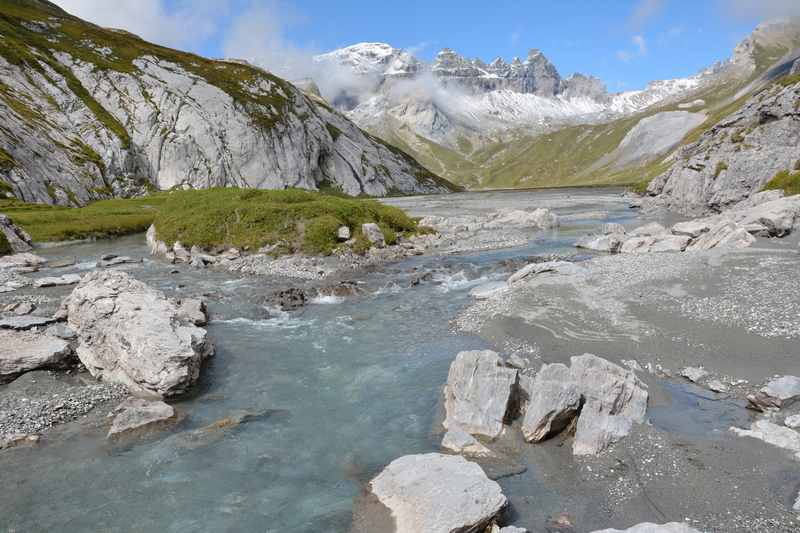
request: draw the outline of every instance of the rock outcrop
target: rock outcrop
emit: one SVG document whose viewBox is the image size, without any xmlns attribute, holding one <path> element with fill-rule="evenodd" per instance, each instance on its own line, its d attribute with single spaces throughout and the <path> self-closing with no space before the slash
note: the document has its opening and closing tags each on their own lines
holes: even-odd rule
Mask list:
<svg viewBox="0 0 800 533">
<path fill-rule="evenodd" d="M 492 524 L 495 518 L 506 505 L 507 501 L 498 484 L 487 477 L 481 467 L 460 457 L 436 454 L 406 456 L 395 460 L 368 484 L 369 498 L 364 499 L 367 506 L 372 498 L 382 509 L 367 507 L 363 509 L 356 508 L 356 513 L 387 513 L 395 533 L 464 533 L 481 532 Z M 366 533 L 375 529 L 358 528 L 359 520 L 356 519 L 355 533 Z"/>
<path fill-rule="evenodd" d="M 0 214 L 0 255 L 5 255 L 11 253 L 18 253 L 27 252 L 32 249 L 32 240 L 30 235 L 24 230 L 12 222 L 7 216 Z"/>
<path fill-rule="evenodd" d="M 49 2 L 22 0 L 25 10 L 2 6 L 0 12 L 15 31 L 4 34 L 6 46 L 0 47 L 0 84 L 7 105 L 0 107 L 0 155 L 0 187 L 22 200 L 71 205 L 107 197 L 137 195 L 149 189 L 232 187 L 275 189 L 297 187 L 314 190 L 331 185 L 350 195 L 382 196 L 396 190 L 404 193 L 445 192 L 452 188 L 418 164 L 413 158 L 364 132 L 321 100 L 264 70 L 245 63 L 210 60 L 152 45 L 129 35 L 92 26 L 70 16 Z M 78 32 L 83 25 L 88 29 L 78 42 L 65 27 Z"/>
<path fill-rule="evenodd" d="M 183 394 L 197 381 L 203 360 L 213 353 L 213 346 L 205 331 L 186 318 L 177 303 L 122 271 L 108 270 L 89 273 L 64 301 L 62 309 L 70 326 L 78 335 L 77 355 L 92 375 L 102 380 L 126 385 L 133 394 L 161 398 Z"/>
<path fill-rule="evenodd" d="M 695 143 L 681 149 L 672 168 L 652 181 L 647 190 L 652 197 L 647 203 L 652 206 L 663 206 L 675 211 L 692 215 L 723 211 L 759 192 L 767 182 L 780 172 L 794 170 L 800 159 L 796 149 L 800 142 L 800 114 L 797 107 L 800 100 L 800 83 L 783 84 L 775 83 L 751 96 L 738 111 L 724 118 L 709 130 Z"/>
</svg>

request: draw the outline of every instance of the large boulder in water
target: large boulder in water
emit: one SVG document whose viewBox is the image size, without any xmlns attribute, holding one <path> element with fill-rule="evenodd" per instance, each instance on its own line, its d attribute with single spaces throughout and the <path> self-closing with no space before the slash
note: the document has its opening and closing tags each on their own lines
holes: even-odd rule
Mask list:
<svg viewBox="0 0 800 533">
<path fill-rule="evenodd" d="M 489 479 L 480 466 L 461 457 L 435 454 L 405 456 L 395 460 L 368 484 L 368 495 L 356 509 L 353 532 L 358 533 L 455 533 L 482 532 L 491 525 L 507 502 L 498 483 Z M 378 519 L 380 514 L 385 514 L 384 520 Z"/>
<path fill-rule="evenodd" d="M 94 376 L 106 381 L 125 384 L 132 393 L 152 397 L 165 398 L 185 393 L 198 379 L 201 365 L 205 357 L 213 353 L 213 347 L 204 329 L 196 326 L 187 319 L 178 304 L 160 292 L 133 278 L 125 272 L 111 270 L 88 273 L 62 305 L 69 323 L 78 335 L 79 343 L 77 354 L 81 361 Z"/>
<path fill-rule="evenodd" d="M 480 435 L 493 439 L 499 436 L 503 430 L 513 390 L 517 380 L 517 371 L 505 366 L 502 359 L 496 352 L 488 351 L 467 351 L 459 353 L 451 365 L 446 386 L 444 391 L 446 416 L 444 426 L 448 429 L 459 427 L 471 435 Z"/>
<path fill-rule="evenodd" d="M 12 222 L 6 215 L 0 214 L 0 243 L 0 255 L 5 255 L 5 253 L 18 253 L 27 252 L 32 249 L 32 240 L 30 235 L 24 230 Z M 7 251 L 3 252 L 4 247 L 2 242 L 4 239 L 7 243 Z"/>
</svg>

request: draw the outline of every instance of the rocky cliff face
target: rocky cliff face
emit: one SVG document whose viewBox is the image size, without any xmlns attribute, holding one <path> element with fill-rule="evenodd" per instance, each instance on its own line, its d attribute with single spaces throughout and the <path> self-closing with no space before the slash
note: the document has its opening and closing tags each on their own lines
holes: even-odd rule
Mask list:
<svg viewBox="0 0 800 533">
<path fill-rule="evenodd" d="M 719 212 L 759 192 L 768 181 L 781 171 L 796 169 L 800 161 L 800 83 L 796 77 L 783 79 L 769 85 L 749 98 L 740 109 L 715 125 L 696 142 L 682 148 L 670 170 L 654 179 L 647 188 L 652 197 L 648 203 L 688 214 L 699 214 L 711 211 Z"/>
<path fill-rule="evenodd" d="M 258 188 L 273 188 L 334 186 L 351 195 L 365 194 L 379 196 L 392 192 L 414 193 L 447 191 L 449 186 L 403 153 L 366 134 L 323 101 L 264 71 L 240 62 L 210 60 L 149 44 L 127 33 L 99 28 L 70 16 L 46 1 L 17 0 L 0 6 L 0 178 L 0 191 L 27 201 L 80 205 L 95 199 L 134 194 L 152 188 L 236 186 Z"/>
<path fill-rule="evenodd" d="M 499 57 L 488 65 L 478 59 L 468 60 L 449 49 L 444 49 L 438 55 L 431 68 L 434 75 L 446 86 L 455 86 L 477 94 L 499 90 L 509 90 L 524 94 L 534 94 L 547 97 L 553 97 L 560 93 L 562 88 L 562 79 L 555 67 L 540 50 L 532 49 L 524 63 L 520 58 L 516 58 L 509 64 Z"/>
</svg>

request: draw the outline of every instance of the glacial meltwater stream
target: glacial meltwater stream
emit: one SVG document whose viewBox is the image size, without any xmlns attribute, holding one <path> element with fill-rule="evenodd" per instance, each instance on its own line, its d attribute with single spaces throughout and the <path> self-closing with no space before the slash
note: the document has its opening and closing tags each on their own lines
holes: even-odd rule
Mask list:
<svg viewBox="0 0 800 533">
<path fill-rule="evenodd" d="M 320 299 L 291 314 L 263 308 L 266 292 L 294 284 L 172 265 L 147 257 L 143 236 L 41 250 L 50 259 L 77 256 L 79 264 L 64 273 L 88 268 L 105 252 L 145 257 L 143 264 L 124 267 L 128 272 L 170 295 L 205 296 L 212 319 L 208 329 L 218 351 L 204 370 L 197 392 L 176 404 L 183 418 L 177 427 L 142 441 L 117 445 L 105 440 L 105 421 L 67 424 L 48 433 L 37 447 L 22 447 L 0 453 L 0 530 L 11 532 L 129 532 L 347 532 L 351 524 L 353 501 L 368 480 L 394 459 L 402 455 L 439 450 L 441 393 L 451 362 L 460 350 L 504 347 L 456 331 L 451 322 L 470 302 L 469 290 L 488 281 L 505 279 L 510 272 L 497 267 L 505 260 L 552 254 L 576 254 L 574 239 L 607 221 L 635 224 L 637 215 L 615 189 L 463 194 L 390 200 L 415 215 L 459 213 L 503 207 L 549 207 L 566 220 L 558 231 L 532 232 L 530 243 L 516 248 L 442 256 L 426 255 L 352 276 L 365 289 L 361 296 Z M 559 512 L 558 498 L 540 485 L 535 467 L 528 465 L 527 473 L 499 480 L 512 502 L 536 502 L 537 514 Z M 214 429 L 200 429 L 243 411 L 255 415 L 244 424 Z M 66 288 L 47 293 L 56 299 L 70 290 Z M 425 273 L 431 273 L 421 283 L 411 283 Z"/>
</svg>

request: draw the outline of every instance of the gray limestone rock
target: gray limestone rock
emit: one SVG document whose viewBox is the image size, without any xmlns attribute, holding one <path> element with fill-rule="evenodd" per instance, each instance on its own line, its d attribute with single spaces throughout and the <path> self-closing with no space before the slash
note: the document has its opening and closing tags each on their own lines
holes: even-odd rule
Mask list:
<svg viewBox="0 0 800 533">
<path fill-rule="evenodd" d="M 181 314 L 179 306 L 159 292 L 119 270 L 107 270 L 88 273 L 63 303 L 70 326 L 77 332 L 79 339 L 77 354 L 81 361 L 92 374 L 102 380 L 126 385 L 133 393 L 161 398 L 175 396 L 186 392 L 198 379 L 203 360 L 213 353 L 213 346 L 204 330 L 187 321 Z"/>
<path fill-rule="evenodd" d="M 751 406 L 759 410 L 772 409 L 780 409 L 789 405 L 800 399 L 800 377 L 786 375 L 772 380 L 755 394 L 747 396 Z"/>
<path fill-rule="evenodd" d="M 589 236 L 579 239 L 576 243 L 576 247 L 602 252 L 611 253 L 617 253 L 620 249 L 624 240 L 624 235 L 618 234 L 609 234 L 611 235 L 595 236 Z"/>
<path fill-rule="evenodd" d="M 66 286 L 78 284 L 81 280 L 81 275 L 77 274 L 65 274 L 65 275 L 54 277 L 44 277 L 35 279 L 33 283 L 34 287 L 39 288 L 43 288 L 61 286 Z"/>
<path fill-rule="evenodd" d="M 471 435 L 458 426 L 452 426 L 445 434 L 442 440 L 441 447 L 445 450 L 455 453 L 467 456 L 484 457 L 491 456 L 492 452 Z"/>
<path fill-rule="evenodd" d="M 115 415 L 108 433 L 107 438 L 116 438 L 159 428 L 175 421 L 176 415 L 174 408 L 161 401 L 151 401 L 138 398 L 129 398 L 114 410 Z"/>
<path fill-rule="evenodd" d="M 368 484 L 368 491 L 390 514 L 393 520 L 395 533 L 430 533 L 479 532 L 487 528 L 506 505 L 507 501 L 498 484 L 487 477 L 480 466 L 461 457 L 438 454 L 404 456 L 395 460 Z"/>
<path fill-rule="evenodd" d="M 362 233 L 367 239 L 371 243 L 376 247 L 381 248 L 386 245 L 384 236 L 378 225 L 374 223 L 366 223 L 361 226 Z"/>
<path fill-rule="evenodd" d="M 576 416 L 581 406 L 581 391 L 578 382 L 574 380 L 569 367 L 562 364 L 551 364 L 543 366 L 534 377 L 522 376 L 520 385 L 527 393 L 530 399 L 526 408 L 521 428 L 525 439 L 529 442 L 540 442 L 560 432 L 571 423 Z"/>
<path fill-rule="evenodd" d="M 57 321 L 55 318 L 26 315 L 25 316 L 9 317 L 0 319 L 0 330 L 6 329 L 19 331 L 31 329 L 51 324 Z"/>
<path fill-rule="evenodd" d="M 758 193 L 778 172 L 793 170 L 798 159 L 797 148 L 800 143 L 800 117 L 797 113 L 797 83 L 787 86 L 773 84 L 751 96 L 739 110 L 728 116 L 712 127 L 695 143 L 680 149 L 670 170 L 653 180 L 648 187 L 648 194 L 655 197 L 648 199 L 646 205 L 663 206 L 682 213 L 695 215 L 722 211 L 739 203 Z"/>
<path fill-rule="evenodd" d="M 13 253 L 29 252 L 32 248 L 32 240 L 30 235 L 20 227 L 13 223 L 11 219 L 5 215 L 0 214 L 0 231 L 8 242 Z"/>
<path fill-rule="evenodd" d="M 0 355 L 0 382 L 6 381 L 22 373 L 41 368 L 59 368 L 65 366 L 73 355 L 73 351 L 68 342 L 53 336 L 27 331 L 0 330 Z"/>
<path fill-rule="evenodd" d="M 444 392 L 446 416 L 444 423 L 446 430 L 456 426 L 473 435 L 479 435 L 494 439 L 502 433 L 509 408 L 513 388 L 517 380 L 517 371 L 504 366 L 502 359 L 496 352 L 488 351 L 468 351 L 459 353 L 451 366 Z"/>
</svg>

